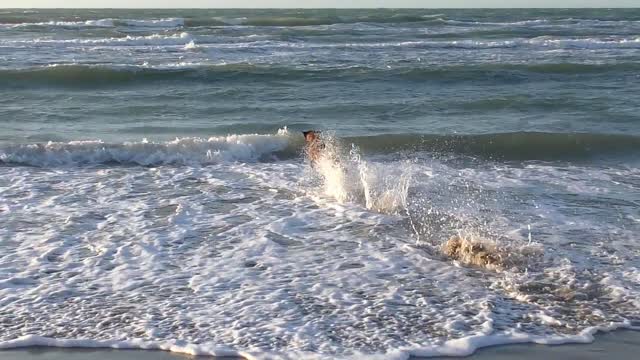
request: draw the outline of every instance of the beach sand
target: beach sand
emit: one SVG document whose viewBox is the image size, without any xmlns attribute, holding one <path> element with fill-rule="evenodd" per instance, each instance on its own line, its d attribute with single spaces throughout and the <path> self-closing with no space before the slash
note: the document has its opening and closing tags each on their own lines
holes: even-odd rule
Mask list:
<svg viewBox="0 0 640 360">
<path fill-rule="evenodd" d="M 531 344 L 519 344 L 488 347 L 479 350 L 471 356 L 464 358 L 473 360 L 506 359 L 534 359 L 557 360 L 630 359 L 640 354 L 640 331 L 621 330 L 608 333 L 599 333 L 593 343 L 587 344 L 568 344 L 551 346 Z M 162 351 L 70 348 L 31 347 L 27 348 L 13 349 L 0 351 L 0 359 L 5 360 L 117 360 L 134 359 L 139 360 L 212 359 L 214 357 L 200 356 L 193 356 Z M 226 357 L 217 357 L 216 360 L 234 360 L 242 358 Z M 451 357 L 433 357 L 428 359 L 451 359 Z M 427 358 L 412 357 L 411 360 L 418 360 Z"/>
</svg>

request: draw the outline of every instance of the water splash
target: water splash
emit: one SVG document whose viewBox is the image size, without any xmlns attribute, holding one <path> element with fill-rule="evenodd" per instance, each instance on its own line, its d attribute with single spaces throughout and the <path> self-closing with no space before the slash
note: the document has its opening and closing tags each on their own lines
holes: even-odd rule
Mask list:
<svg viewBox="0 0 640 360">
<path fill-rule="evenodd" d="M 408 192 L 412 175 L 410 163 L 402 163 L 398 166 L 391 166 L 371 161 L 364 160 L 359 147 L 352 145 L 349 152 L 345 153 L 345 148 L 332 134 L 322 136 L 324 148 L 319 158 L 313 165 L 322 180 L 323 193 L 341 203 L 353 202 L 362 205 L 369 210 L 390 214 L 399 213 L 405 210 L 407 206 Z"/>
</svg>

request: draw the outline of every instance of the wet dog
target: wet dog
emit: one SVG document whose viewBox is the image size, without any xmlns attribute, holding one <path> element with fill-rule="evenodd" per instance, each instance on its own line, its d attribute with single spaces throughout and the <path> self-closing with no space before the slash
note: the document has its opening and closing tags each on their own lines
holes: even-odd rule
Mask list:
<svg viewBox="0 0 640 360">
<path fill-rule="evenodd" d="M 543 249 L 539 246 L 535 244 L 530 244 L 517 246 L 503 245 L 487 240 L 468 238 L 458 235 L 454 235 L 442 245 L 442 251 L 446 256 L 463 264 L 473 266 L 499 271 L 511 268 L 527 268 L 542 260 L 544 253 Z"/>
<path fill-rule="evenodd" d="M 442 250 L 444 254 L 454 260 L 457 260 L 465 264 L 470 265 L 495 269 L 501 268 L 504 264 L 503 259 L 500 255 L 495 247 L 490 245 L 478 242 L 470 241 L 458 235 L 453 235 L 448 241 L 444 243 Z"/>
<path fill-rule="evenodd" d="M 304 131 L 303 134 L 305 138 L 305 153 L 311 162 L 312 166 L 315 166 L 322 154 L 322 150 L 326 147 L 320 136 L 320 132 L 312 130 L 308 131 Z"/>
</svg>

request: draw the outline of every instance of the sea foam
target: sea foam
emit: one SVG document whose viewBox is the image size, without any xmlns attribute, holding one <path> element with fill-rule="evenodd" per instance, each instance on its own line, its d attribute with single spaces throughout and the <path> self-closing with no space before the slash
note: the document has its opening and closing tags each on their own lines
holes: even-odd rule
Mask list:
<svg viewBox="0 0 640 360">
<path fill-rule="evenodd" d="M 612 323 L 607 325 L 586 328 L 576 335 L 556 336 L 537 336 L 518 331 L 508 331 L 500 333 L 474 335 L 446 341 L 439 344 L 388 349 L 385 353 L 371 354 L 358 353 L 345 357 L 350 359 L 375 358 L 390 360 L 407 360 L 413 357 L 439 357 L 444 356 L 461 357 L 470 356 L 479 349 L 486 347 L 502 345 L 530 343 L 542 345 L 556 345 L 578 343 L 592 343 L 595 339 L 594 335 L 600 332 L 609 332 L 621 329 L 640 331 L 640 327 L 633 326 L 628 322 Z M 162 341 L 152 341 L 137 339 L 119 340 L 61 339 L 30 335 L 7 341 L 0 342 L 0 349 L 11 349 L 29 347 L 90 348 L 159 350 L 196 356 L 237 357 L 242 357 L 248 360 L 272 359 L 276 360 L 301 359 L 323 359 L 334 358 L 310 352 L 293 351 L 289 352 L 271 352 L 251 350 L 235 350 L 228 346 L 211 343 L 196 344 L 178 340 Z"/>
<path fill-rule="evenodd" d="M 38 166 L 62 166 L 107 164 L 111 163 L 135 165 L 198 164 L 203 165 L 222 162 L 243 161 L 257 161 L 261 159 L 268 158 L 276 152 L 286 150 L 290 143 L 287 129 L 279 131 L 277 135 L 234 135 L 205 138 L 178 138 L 172 141 L 162 142 L 151 142 L 144 140 L 139 142 L 111 143 L 95 141 L 50 142 L 41 144 L 11 145 L 0 147 L 0 161 L 5 163 Z"/>
<path fill-rule="evenodd" d="M 14 24 L 0 24 L 1 27 L 17 28 L 26 27 L 65 27 L 72 28 L 95 27 L 113 27 L 117 26 L 136 27 L 172 28 L 180 27 L 184 26 L 184 19 L 180 18 L 146 19 L 117 19 L 107 18 L 105 19 L 101 19 L 78 21 L 59 21 L 55 20 L 40 22 L 29 22 Z"/>
</svg>

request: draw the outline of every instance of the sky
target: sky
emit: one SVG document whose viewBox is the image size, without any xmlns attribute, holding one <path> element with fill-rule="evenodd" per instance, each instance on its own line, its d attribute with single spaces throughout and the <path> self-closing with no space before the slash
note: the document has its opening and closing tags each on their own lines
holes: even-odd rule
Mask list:
<svg viewBox="0 0 640 360">
<path fill-rule="evenodd" d="M 421 8 L 475 8 L 507 7 L 511 8 L 524 7 L 640 7 L 640 0 L 490 0 L 354 0 L 348 1 L 340 0 L 206 0 L 0 0 L 0 8 L 57 8 L 194 8 L 314 8 L 345 8 L 391 7 L 398 8 L 402 7 Z"/>
</svg>

